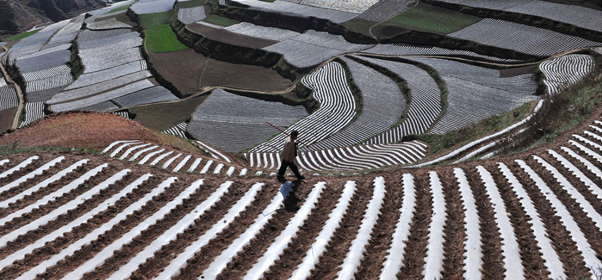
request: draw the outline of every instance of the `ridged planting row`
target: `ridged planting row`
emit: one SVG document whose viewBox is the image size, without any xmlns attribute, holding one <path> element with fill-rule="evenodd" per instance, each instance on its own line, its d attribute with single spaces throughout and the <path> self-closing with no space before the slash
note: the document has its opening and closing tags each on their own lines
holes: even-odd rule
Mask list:
<svg viewBox="0 0 602 280">
<path fill-rule="evenodd" d="M 390 130 L 369 140 L 369 143 L 395 143 L 401 141 L 404 136 L 414 134 L 421 134 L 427 131 L 434 123 L 441 113 L 442 108 L 441 91 L 433 78 L 424 70 L 416 66 L 404 63 L 362 57 L 361 59 L 385 68 L 396 74 L 407 82 L 407 85 L 410 90 L 411 100 L 406 118 L 402 123 Z"/>
<path fill-rule="evenodd" d="M 162 131 L 164 133 L 169 134 L 183 138 L 187 138 L 185 132 L 186 132 L 187 124 L 186 122 L 182 122 L 166 130 Z"/>
<path fill-rule="evenodd" d="M 25 120 L 20 124 L 20 128 L 31 123 L 39 119 L 41 119 L 45 116 L 44 109 L 44 103 L 42 102 L 30 102 L 25 104 Z"/>
<path fill-rule="evenodd" d="M 323 139 L 337 132 L 350 123 L 355 115 L 355 101 L 347 82 L 344 70 L 342 66 L 336 62 L 332 62 L 327 64 L 313 73 L 303 78 L 302 81 L 305 85 L 314 91 L 313 96 L 320 104 L 320 108 L 310 115 L 287 128 L 286 133 L 290 133 L 293 129 L 299 131 L 299 139 L 306 145 L 310 145 Z M 253 148 L 251 152 L 275 152 L 281 149 L 287 136 L 283 133 L 281 133 L 271 139 Z"/>
<path fill-rule="evenodd" d="M 445 83 L 448 91 L 447 98 L 447 110 L 441 118 L 432 128 L 429 132 L 437 134 L 443 134 L 497 114 L 510 111 L 530 101 L 540 99 L 532 95 L 538 85 L 531 79 L 531 75 L 520 75 L 512 77 L 501 77 L 498 70 L 475 66 L 460 62 L 449 60 L 433 58 L 408 58 L 420 63 L 428 65 L 437 71 Z"/>
<path fill-rule="evenodd" d="M 127 141 L 117 141 L 112 143 L 101 152 L 113 158 L 135 162 L 142 164 L 157 166 L 173 172 L 185 172 L 205 174 L 222 174 L 229 177 L 235 175 L 243 176 L 248 172 L 244 167 L 238 171 L 236 166 L 226 166 L 225 164 L 216 162 L 214 160 L 203 158 L 196 158 L 192 155 L 187 155 L 166 149 L 156 145 L 135 140 L 129 140 Z M 214 156 L 216 159 L 225 161 L 227 158 L 220 153 L 223 157 Z M 210 147 L 204 145 L 203 149 L 209 149 Z M 216 149 L 211 151 L 219 153 Z"/>
<path fill-rule="evenodd" d="M 533 15 L 564 23 L 568 23 L 576 26 L 601 32 L 602 30 L 602 13 L 598 10 L 577 5 L 570 5 L 545 1 L 535 0 L 537 1 L 522 0 L 500 1 L 458 0 L 438 0 L 441 2 L 454 3 L 473 7 L 477 7 L 511 12 L 529 15 Z"/>
<path fill-rule="evenodd" d="M 484 45 L 488 45 L 507 49 L 538 56 L 547 56 L 575 49 L 600 45 L 598 42 L 587 40 L 579 37 L 563 34 L 550 30 L 512 22 L 488 18 L 486 18 L 478 22 L 465 28 L 450 34 L 448 36 L 461 39 L 473 41 Z"/>
<path fill-rule="evenodd" d="M 301 68 L 316 65 L 331 58 L 345 53 L 363 51 L 375 45 L 348 43 L 343 36 L 330 34 L 326 32 L 321 32 L 309 30 L 304 33 L 297 36 L 291 37 L 285 40 L 262 49 L 268 51 L 278 53 L 283 55 L 285 60 L 293 65 Z"/>
<path fill-rule="evenodd" d="M 146 277 L 160 279 L 261 279 L 287 279 L 350 279 L 445 278 L 488 279 L 594 278 L 602 267 L 602 188 L 602 122 L 596 120 L 587 130 L 574 136 L 567 145 L 504 161 L 386 174 L 382 177 L 305 183 L 292 187 L 300 201 L 298 210 L 289 212 L 281 206 L 290 183 L 245 183 L 239 180 L 216 182 L 159 177 L 105 164 L 90 164 L 88 159 L 74 159 L 69 156 L 47 157 L 32 156 L 2 161 L 0 179 L 3 185 L 0 206 L 0 277 L 8 279 L 63 278 L 69 279 Z M 111 144 L 104 152 L 119 154 L 132 148 L 131 154 L 151 145 L 133 141 L 122 141 Z"/>
<path fill-rule="evenodd" d="M 249 6 L 253 10 L 259 10 L 282 14 L 291 14 L 295 16 L 307 18 L 312 17 L 329 20 L 335 23 L 343 23 L 357 16 L 357 13 L 353 13 L 324 8 L 298 4 L 285 1 L 280 1 L 268 2 L 257 0 L 232 0 L 234 2 Z"/>
<path fill-rule="evenodd" d="M 354 81 L 361 91 L 362 110 L 359 116 L 348 126 L 329 137 L 308 147 L 311 150 L 321 150 L 329 148 L 335 148 L 354 145 L 360 143 L 373 136 L 387 130 L 396 124 L 400 119 L 405 108 L 406 101 L 396 83 L 386 76 L 369 67 L 347 58 L 343 58 L 350 70 Z"/>
<path fill-rule="evenodd" d="M 19 104 L 18 97 L 16 91 L 12 88 L 8 87 L 5 83 L 4 86 L 0 87 L 0 110 L 17 107 Z M 4 79 L 0 77 L 1 81 L 4 81 Z"/>
<path fill-rule="evenodd" d="M 594 70 L 595 64 L 593 57 L 586 55 L 572 54 L 563 56 L 542 62 L 539 66 L 545 77 L 543 81 L 546 86 L 547 86 L 549 94 L 554 95 L 571 86 L 577 83 Z"/>
<path fill-rule="evenodd" d="M 86 27 L 87 28 L 91 30 L 107 30 L 124 28 L 125 29 L 131 29 L 131 26 L 125 23 L 119 21 L 115 18 L 113 17 L 111 18 L 93 21 L 91 22 L 87 22 Z"/>
<path fill-rule="evenodd" d="M 395 165 L 403 165 L 412 163 L 420 160 L 426 156 L 426 150 L 427 146 L 423 143 L 416 141 L 412 141 L 399 144 L 376 144 L 353 146 L 313 151 L 299 151 L 296 161 L 300 169 L 311 171 L 347 171 L 371 169 Z M 268 170 L 274 170 L 279 168 L 281 160 L 279 153 L 245 153 L 244 155 L 249 161 L 250 167 Z"/>
</svg>

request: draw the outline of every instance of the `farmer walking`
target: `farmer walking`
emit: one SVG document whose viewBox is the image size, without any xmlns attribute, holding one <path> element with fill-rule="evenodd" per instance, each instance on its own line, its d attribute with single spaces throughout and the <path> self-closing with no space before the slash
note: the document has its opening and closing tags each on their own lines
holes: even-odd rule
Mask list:
<svg viewBox="0 0 602 280">
<path fill-rule="evenodd" d="M 288 166 L 290 168 L 299 181 L 306 178 L 300 174 L 298 168 L 294 162 L 297 155 L 297 144 L 296 142 L 299 131 L 293 130 L 288 138 L 286 139 L 283 150 L 281 154 L 281 165 L 278 174 L 277 178 L 280 180 L 284 179 L 284 175 Z"/>
</svg>

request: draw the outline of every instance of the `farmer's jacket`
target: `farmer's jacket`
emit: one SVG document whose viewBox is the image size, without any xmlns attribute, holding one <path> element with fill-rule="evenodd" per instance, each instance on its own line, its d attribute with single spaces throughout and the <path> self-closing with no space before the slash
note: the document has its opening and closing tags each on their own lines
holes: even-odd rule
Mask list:
<svg viewBox="0 0 602 280">
<path fill-rule="evenodd" d="M 296 147 L 296 143 L 292 140 L 290 136 L 286 138 L 286 140 L 281 156 L 282 160 L 288 162 L 293 162 L 295 158 L 297 155 Z"/>
</svg>

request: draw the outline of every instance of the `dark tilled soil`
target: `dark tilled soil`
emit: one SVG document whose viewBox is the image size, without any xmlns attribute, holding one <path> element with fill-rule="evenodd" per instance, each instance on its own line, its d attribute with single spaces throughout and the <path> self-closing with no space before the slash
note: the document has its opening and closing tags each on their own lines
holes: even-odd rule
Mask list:
<svg viewBox="0 0 602 280">
<path fill-rule="evenodd" d="M 159 73 L 166 79 L 172 83 L 184 96 L 192 95 L 198 92 L 198 82 L 202 75 L 206 65 L 207 60 L 204 55 L 196 52 L 192 49 L 187 49 L 182 51 L 162 53 L 149 53 L 150 59 Z"/>
<path fill-rule="evenodd" d="M 278 43 L 277 41 L 263 39 L 235 33 L 229 31 L 224 29 L 213 28 L 211 27 L 199 24 L 194 23 L 187 25 L 188 29 L 195 33 L 202 35 L 208 39 L 237 46 L 241 46 L 250 48 L 259 49 Z"/>
<path fill-rule="evenodd" d="M 271 92 L 277 92 L 284 91 L 293 85 L 292 81 L 283 77 L 273 70 L 259 66 L 239 64 L 235 64 L 210 58 L 207 62 L 206 68 L 199 83 L 199 88 L 210 87 L 229 87 L 241 89 L 256 90 Z"/>
</svg>

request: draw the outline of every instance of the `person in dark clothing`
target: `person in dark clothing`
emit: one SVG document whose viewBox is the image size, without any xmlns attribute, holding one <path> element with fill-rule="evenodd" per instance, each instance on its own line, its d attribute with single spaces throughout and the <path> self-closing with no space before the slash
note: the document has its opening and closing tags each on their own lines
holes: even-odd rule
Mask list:
<svg viewBox="0 0 602 280">
<path fill-rule="evenodd" d="M 298 180 L 302 180 L 306 178 L 300 174 L 297 166 L 294 161 L 297 155 L 297 145 L 296 140 L 298 135 L 298 131 L 293 130 L 288 138 L 286 139 L 283 150 L 281 154 L 281 165 L 277 176 L 279 180 L 284 178 L 285 171 L 289 166 L 291 170 L 294 173 Z"/>
</svg>

